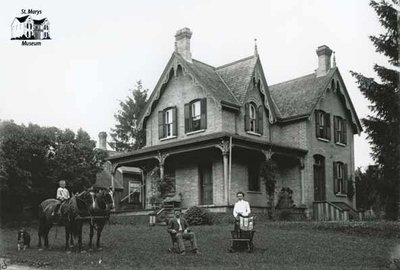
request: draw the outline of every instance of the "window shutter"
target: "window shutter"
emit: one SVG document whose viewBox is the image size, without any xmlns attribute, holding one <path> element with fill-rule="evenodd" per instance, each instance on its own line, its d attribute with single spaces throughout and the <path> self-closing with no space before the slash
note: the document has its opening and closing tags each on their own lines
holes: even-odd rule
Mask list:
<svg viewBox="0 0 400 270">
<path fill-rule="evenodd" d="M 343 169 L 344 173 L 343 188 L 343 193 L 347 194 L 348 192 L 348 165 L 346 164 L 344 164 Z"/>
<path fill-rule="evenodd" d="M 325 118 L 326 126 L 325 124 L 326 135 L 326 139 L 330 140 L 331 138 L 331 121 L 330 114 L 328 113 L 325 114 Z"/>
<path fill-rule="evenodd" d="M 337 135 L 338 131 L 337 133 L 338 129 L 338 117 L 336 116 L 334 116 L 334 141 L 335 143 L 338 142 L 338 137 Z"/>
<path fill-rule="evenodd" d="M 204 98 L 202 99 L 201 100 L 201 114 L 200 125 L 200 129 L 206 129 L 207 127 L 207 100 L 208 99 Z"/>
<path fill-rule="evenodd" d="M 259 134 L 263 134 L 263 125 L 264 127 L 263 118 L 263 112 L 264 110 L 262 105 L 261 104 L 258 108 L 258 113 L 257 117 L 258 127 L 257 131 Z"/>
<path fill-rule="evenodd" d="M 250 129 L 249 111 L 249 103 L 245 103 L 245 115 L 244 119 L 245 123 L 245 131 L 249 131 Z"/>
<path fill-rule="evenodd" d="M 164 126 L 165 128 L 164 121 L 164 111 L 159 111 L 158 114 L 158 123 L 159 139 L 160 139 L 165 137 Z"/>
<path fill-rule="evenodd" d="M 177 134 L 177 107 L 174 107 L 172 110 L 172 117 L 173 121 L 172 126 L 172 136 L 176 136 Z"/>
<path fill-rule="evenodd" d="M 191 120 L 190 107 L 190 103 L 188 103 L 184 105 L 184 110 L 185 126 L 185 133 L 187 133 L 191 131 Z"/>
<path fill-rule="evenodd" d="M 347 144 L 347 122 L 344 118 L 343 120 L 343 143 L 346 144 Z"/>
<path fill-rule="evenodd" d="M 316 137 L 320 137 L 319 130 L 320 123 L 319 120 L 319 111 L 316 110 L 315 113 L 315 121 L 316 133 Z"/>
<path fill-rule="evenodd" d="M 338 188 L 337 173 L 337 162 L 333 162 L 333 174 L 334 188 L 334 192 L 335 194 L 339 192 Z"/>
</svg>

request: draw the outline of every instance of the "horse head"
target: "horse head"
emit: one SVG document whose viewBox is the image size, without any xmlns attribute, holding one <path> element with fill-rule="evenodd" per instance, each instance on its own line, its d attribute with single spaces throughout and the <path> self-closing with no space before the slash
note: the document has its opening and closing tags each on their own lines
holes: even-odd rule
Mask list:
<svg viewBox="0 0 400 270">
<path fill-rule="evenodd" d="M 88 212 L 92 206 L 93 208 L 95 204 L 95 199 L 93 193 L 88 191 L 84 191 L 75 196 L 78 209 L 81 212 Z"/>
<path fill-rule="evenodd" d="M 113 193 L 109 190 L 99 190 L 95 195 L 95 207 L 93 207 L 93 210 L 96 211 L 104 211 L 108 212 L 112 209 L 114 208 L 114 202 L 112 194 Z"/>
</svg>

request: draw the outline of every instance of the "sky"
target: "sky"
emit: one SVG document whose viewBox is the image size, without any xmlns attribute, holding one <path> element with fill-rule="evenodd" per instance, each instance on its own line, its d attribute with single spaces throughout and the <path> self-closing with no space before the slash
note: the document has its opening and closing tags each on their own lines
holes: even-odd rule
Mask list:
<svg viewBox="0 0 400 270">
<path fill-rule="evenodd" d="M 109 132 L 116 125 L 114 115 L 120 108 L 119 102 L 127 97 L 139 79 L 151 93 L 174 49 L 174 36 L 177 30 L 187 26 L 192 30 L 191 49 L 193 58 L 216 67 L 254 54 L 255 37 L 267 82 L 270 85 L 312 73 L 317 67 L 316 47 L 325 44 L 335 51 L 336 61 L 359 118 L 363 118 L 370 114 L 368 101 L 363 97 L 349 71 L 355 71 L 374 78 L 373 63 L 386 64 L 386 60 L 376 52 L 368 37 L 383 31 L 368 0 L 300 0 L 294 1 L 270 0 L 170 0 L 134 1 L 130 0 L 110 1 L 96 0 L 82 1 L 74 0 L 64 1 L 44 0 L 40 1 L 17 0 L 0 2 L 0 120 L 13 120 L 18 124 L 34 123 L 43 126 L 51 126 L 76 131 L 81 128 L 89 133 L 96 142 L 100 131 Z M 11 23 L 15 17 L 20 17 L 22 9 L 40 10 L 41 14 L 33 19 L 49 18 L 51 40 L 42 41 L 42 46 L 21 46 L 21 41 L 11 40 Z M 369 144 L 364 133 L 355 137 L 355 165 L 364 167 L 372 163 Z"/>
</svg>

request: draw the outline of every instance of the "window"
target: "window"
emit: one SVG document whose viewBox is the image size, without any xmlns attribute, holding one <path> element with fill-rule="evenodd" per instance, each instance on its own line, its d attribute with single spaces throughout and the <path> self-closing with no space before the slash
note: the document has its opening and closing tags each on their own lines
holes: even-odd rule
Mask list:
<svg viewBox="0 0 400 270">
<path fill-rule="evenodd" d="M 338 116 L 334 116 L 334 139 L 335 143 L 346 144 L 347 144 L 347 139 L 346 124 L 346 120 Z"/>
<path fill-rule="evenodd" d="M 202 98 L 204 99 L 200 99 L 194 100 L 189 103 L 185 104 L 185 133 L 206 129 L 206 125 L 207 105 L 207 98 Z"/>
<path fill-rule="evenodd" d="M 334 189 L 334 193 L 337 194 L 347 194 L 347 188 L 348 182 L 347 184 L 348 172 L 347 165 L 342 162 L 334 162 L 333 165 L 333 169 Z"/>
<path fill-rule="evenodd" d="M 320 110 L 316 110 L 315 112 L 316 128 L 316 137 L 328 140 L 330 140 L 331 136 L 331 132 L 330 125 L 331 127 L 330 120 L 330 114 Z"/>
<path fill-rule="evenodd" d="M 257 119 L 256 114 L 256 110 L 255 105 L 251 103 L 249 106 L 249 115 L 250 127 L 250 131 L 255 132 L 257 132 L 256 127 L 256 123 Z"/>
<path fill-rule="evenodd" d="M 248 164 L 248 187 L 249 191 L 260 191 L 260 187 L 259 170 L 259 164 L 254 162 L 252 162 Z"/>
<path fill-rule="evenodd" d="M 176 111 L 177 111 L 176 107 L 172 107 L 174 108 L 168 108 L 162 111 L 159 111 L 159 120 L 158 118 L 159 126 L 159 139 L 175 137 L 177 134 L 177 130 Z"/>
<path fill-rule="evenodd" d="M 252 103 L 245 103 L 245 131 L 251 132 L 259 134 L 263 134 L 263 117 L 264 109 L 262 105 L 261 105 L 257 107 L 255 103 L 251 102 Z"/>
</svg>

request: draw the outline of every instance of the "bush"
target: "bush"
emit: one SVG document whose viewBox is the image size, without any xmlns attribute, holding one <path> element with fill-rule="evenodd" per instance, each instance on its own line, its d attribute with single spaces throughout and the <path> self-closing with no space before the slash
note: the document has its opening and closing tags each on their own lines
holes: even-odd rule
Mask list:
<svg viewBox="0 0 400 270">
<path fill-rule="evenodd" d="M 206 209 L 195 206 L 191 207 L 185 212 L 184 217 L 190 225 L 212 225 L 213 221 L 212 214 Z"/>
</svg>

